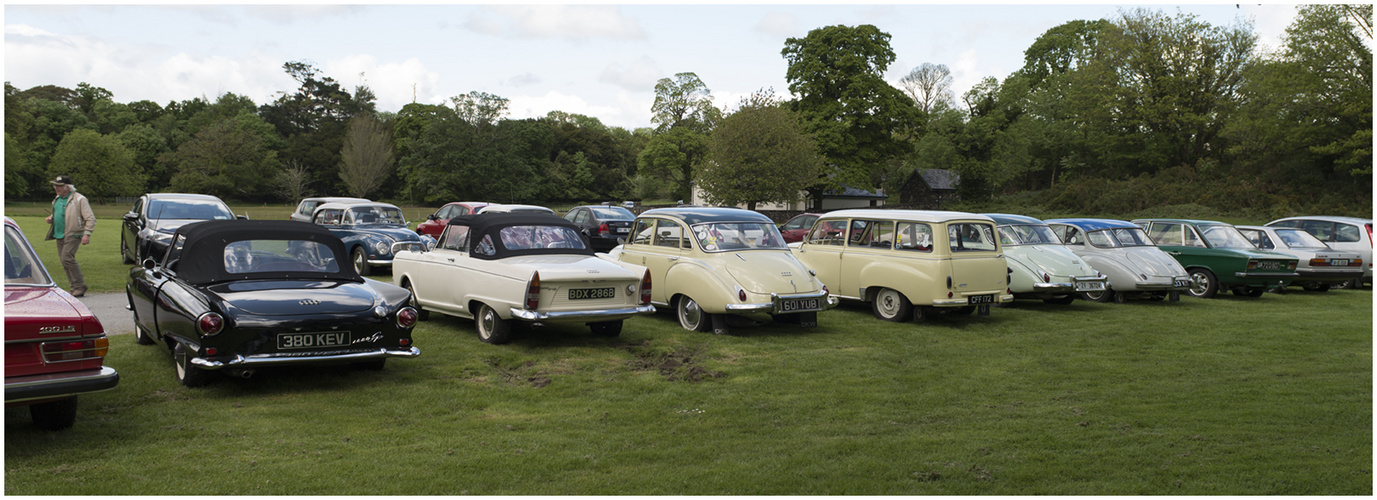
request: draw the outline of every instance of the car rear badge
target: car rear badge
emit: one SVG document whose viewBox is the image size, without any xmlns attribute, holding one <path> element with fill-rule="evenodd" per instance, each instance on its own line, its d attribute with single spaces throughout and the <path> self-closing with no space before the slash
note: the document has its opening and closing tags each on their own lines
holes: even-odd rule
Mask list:
<svg viewBox="0 0 1377 500">
<path fill-rule="evenodd" d="M 315 305 L 319 305 L 321 301 L 313 299 L 304 299 L 299 301 L 299 304 L 304 306 Z"/>
<path fill-rule="evenodd" d="M 65 333 L 74 333 L 77 328 L 73 325 L 67 325 L 65 326 L 47 326 L 39 327 L 38 332 L 40 334 Z"/>
</svg>

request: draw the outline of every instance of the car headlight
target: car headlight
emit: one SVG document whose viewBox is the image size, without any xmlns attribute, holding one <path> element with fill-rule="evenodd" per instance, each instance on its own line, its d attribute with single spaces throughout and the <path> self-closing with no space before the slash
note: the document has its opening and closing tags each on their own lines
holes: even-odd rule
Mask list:
<svg viewBox="0 0 1377 500">
<path fill-rule="evenodd" d="M 390 253 L 390 247 L 386 241 L 378 241 L 373 244 L 378 254 L 382 255 L 386 255 Z"/>
</svg>

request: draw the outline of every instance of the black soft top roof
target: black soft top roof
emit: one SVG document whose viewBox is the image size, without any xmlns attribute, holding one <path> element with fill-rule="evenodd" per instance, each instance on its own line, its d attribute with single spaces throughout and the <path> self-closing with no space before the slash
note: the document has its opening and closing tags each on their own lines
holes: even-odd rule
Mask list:
<svg viewBox="0 0 1377 500">
<path fill-rule="evenodd" d="M 208 284 L 226 281 L 253 279 L 294 278 L 312 278 L 364 282 L 348 260 L 346 249 L 340 239 L 324 227 L 306 222 L 274 220 L 237 220 L 214 220 L 191 223 L 179 228 L 173 239 L 174 245 L 178 237 L 184 237 L 185 241 L 175 270 L 181 279 L 191 284 Z M 336 259 L 338 271 L 333 273 L 294 271 L 231 274 L 225 269 L 224 258 L 225 247 L 230 243 L 246 240 L 288 240 L 311 241 L 329 248 Z"/>
<path fill-rule="evenodd" d="M 583 249 L 561 248 L 528 249 L 514 250 L 506 248 L 497 234 L 502 228 L 516 226 L 553 226 L 569 228 L 578 234 L 580 228 L 576 224 L 553 214 L 538 212 L 511 212 L 501 213 L 468 214 L 451 218 L 447 224 L 453 226 L 457 225 L 470 227 L 469 239 L 471 247 L 487 235 L 491 235 L 496 247 L 496 255 L 484 255 L 470 252 L 470 257 L 491 260 L 514 256 L 556 254 L 562 255 L 573 254 L 594 255 L 595 251 L 585 242 Z"/>
</svg>

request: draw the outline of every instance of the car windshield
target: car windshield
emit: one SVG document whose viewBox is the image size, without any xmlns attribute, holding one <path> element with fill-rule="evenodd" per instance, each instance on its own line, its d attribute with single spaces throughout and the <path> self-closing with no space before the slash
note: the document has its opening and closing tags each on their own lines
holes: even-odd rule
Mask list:
<svg viewBox="0 0 1377 500">
<path fill-rule="evenodd" d="M 5 285 L 51 285 L 52 281 L 31 248 L 26 243 L 15 228 L 7 225 L 5 229 Z"/>
<path fill-rule="evenodd" d="M 354 207 L 349 209 L 346 223 L 351 223 L 357 225 L 372 225 L 376 224 L 381 225 L 405 225 L 406 221 L 400 209 L 395 207 L 381 206 L 365 206 L 361 207 Z"/>
<path fill-rule="evenodd" d="M 1010 225 L 1006 226 L 998 226 L 1001 237 L 1001 243 L 1007 245 L 1031 245 L 1050 244 L 1061 245 L 1061 241 L 1047 225 Z"/>
<path fill-rule="evenodd" d="M 702 249 L 707 252 L 764 249 L 787 250 L 782 237 L 775 226 L 770 223 L 705 223 L 692 226 L 692 231 Z"/>
<path fill-rule="evenodd" d="M 147 213 L 148 218 L 153 219 L 222 220 L 234 219 L 234 215 L 221 203 L 211 200 L 168 200 L 154 199 L 149 202 Z"/>
<path fill-rule="evenodd" d="M 612 207 L 595 207 L 591 209 L 594 214 L 596 219 L 601 220 L 635 220 L 635 215 L 627 209 L 619 207 Z"/>
<path fill-rule="evenodd" d="M 1298 229 L 1275 229 L 1275 232 L 1287 247 L 1292 248 L 1329 248 L 1326 244 L 1306 231 Z"/>
<path fill-rule="evenodd" d="M 571 228 L 559 226 L 529 225 L 504 227 L 498 233 L 503 246 L 509 250 L 522 250 L 546 248 L 586 249 L 583 240 L 577 231 Z"/>
<path fill-rule="evenodd" d="M 1232 248 L 1253 249 L 1257 248 L 1233 226 L 1217 225 L 1207 225 L 1201 227 L 1203 235 L 1206 240 L 1212 247 L 1219 248 Z"/>
<path fill-rule="evenodd" d="M 240 274 L 270 272 L 310 272 L 339 273 L 339 262 L 329 246 L 308 240 L 290 240 L 268 239 L 266 240 L 246 240 L 231 242 L 225 246 L 223 258 L 225 271 L 231 274 Z"/>
<path fill-rule="evenodd" d="M 1143 229 L 1135 227 L 1133 228 L 1114 228 L 1087 232 L 1087 239 L 1092 245 L 1103 248 L 1149 246 L 1156 246 Z"/>
</svg>

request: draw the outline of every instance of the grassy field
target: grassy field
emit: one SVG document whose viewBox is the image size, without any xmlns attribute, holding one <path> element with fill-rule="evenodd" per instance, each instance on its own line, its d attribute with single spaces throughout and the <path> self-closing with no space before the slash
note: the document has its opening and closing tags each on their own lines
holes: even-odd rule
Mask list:
<svg viewBox="0 0 1377 500">
<path fill-rule="evenodd" d="M 511 345 L 493 346 L 479 342 L 470 321 L 435 315 L 414 334 L 422 358 L 390 361 L 380 373 L 327 367 L 263 370 L 250 380 L 220 378 L 207 388 L 189 390 L 175 383 L 170 355 L 158 347 L 135 345 L 130 334 L 113 337 L 108 364 L 121 371 L 121 384 L 113 391 L 83 396 L 76 427 L 56 434 L 34 430 L 24 407 L 6 409 L 4 493 L 13 495 L 234 494 L 1078 494 L 1372 494 L 1372 296 L 1369 290 L 1238 298 L 1052 306 L 1033 301 L 995 309 L 986 317 L 946 318 L 926 324 L 880 322 L 854 303 L 823 314 L 815 330 L 768 324 L 722 336 L 682 331 L 667 313 L 630 320 L 621 338 L 597 338 L 581 326 L 522 329 Z"/>
<path fill-rule="evenodd" d="M 35 430 L 24 407 L 6 409 L 5 495 L 349 494 L 895 494 L 1174 494 L 1373 494 L 1372 291 L 1310 293 L 1294 288 L 1290 294 L 1118 304 L 1079 302 L 1064 307 L 1023 300 L 983 317 L 943 318 L 924 324 L 881 322 L 856 303 L 821 314 L 815 330 L 768 324 L 722 336 L 682 331 L 669 313 L 629 320 L 621 337 L 608 340 L 573 325 L 522 329 L 508 346 L 480 343 L 470 321 L 434 315 L 414 334 L 422 358 L 390 361 L 382 372 L 316 367 L 262 370 L 251 380 L 219 378 L 209 388 L 185 389 L 175 382 L 170 354 L 157 347 L 136 345 L 131 335 L 115 335 L 107 363 L 122 374 L 117 389 L 82 397 L 76 427 L 56 434 Z M 94 290 L 122 290 L 127 267 L 118 264 L 118 214 L 102 214 L 93 243 L 78 254 Z M 6 208 L 32 240 L 42 240 L 42 214 Z M 52 242 L 33 241 L 61 283 Z M 254 218 L 285 218 L 286 206 L 274 210 Z"/>
</svg>

